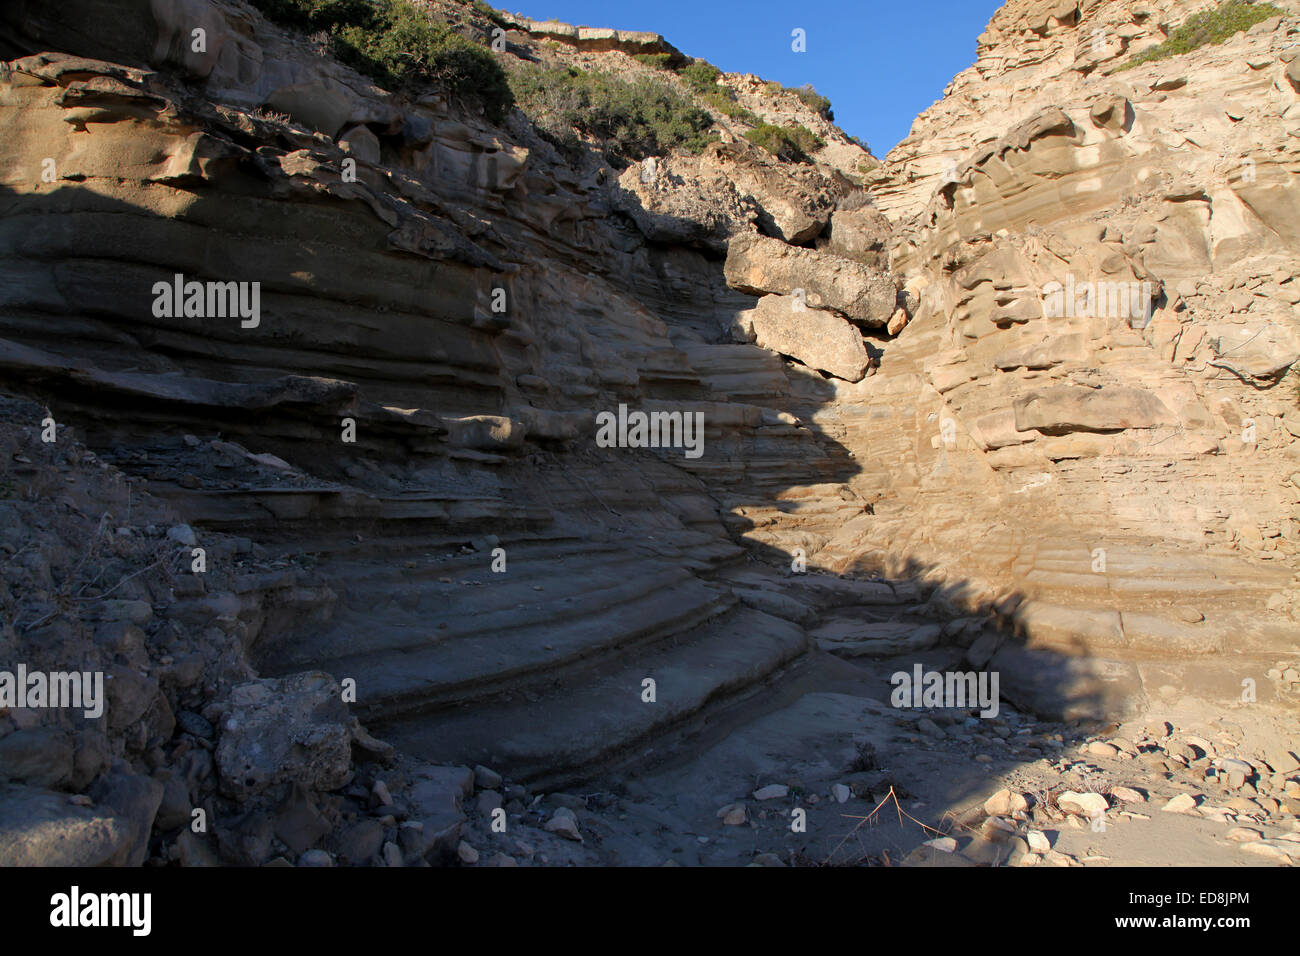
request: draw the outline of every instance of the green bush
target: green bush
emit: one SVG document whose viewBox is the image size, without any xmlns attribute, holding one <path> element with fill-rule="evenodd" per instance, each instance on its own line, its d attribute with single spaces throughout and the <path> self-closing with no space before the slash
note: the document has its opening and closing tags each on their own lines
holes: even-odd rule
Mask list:
<svg viewBox="0 0 1300 956">
<path fill-rule="evenodd" d="M 1249 3 L 1244 0 L 1226 0 L 1216 8 L 1196 13 L 1172 32 L 1164 42 L 1137 55 L 1121 66 L 1120 71 L 1130 69 L 1143 64 L 1187 53 L 1202 46 L 1222 43 L 1237 33 L 1273 16 L 1286 15 L 1284 11 L 1270 3 Z"/>
<path fill-rule="evenodd" d="M 656 77 L 625 78 L 611 73 L 581 71 L 573 68 L 542 69 L 523 65 L 511 73 L 510 80 L 514 95 L 521 108 L 540 128 L 561 144 L 575 146 L 574 129 L 596 140 L 611 158 L 637 160 L 675 148 L 695 154 L 716 137 L 708 132 L 714 120 L 669 83 Z"/>
<path fill-rule="evenodd" d="M 253 0 L 254 4 L 275 21 L 306 30 L 327 32 L 332 54 L 389 89 L 430 79 L 442 83 L 454 94 L 479 99 L 491 121 L 501 122 L 514 103 L 507 77 L 493 53 L 455 32 L 446 25 L 431 19 L 407 0 Z"/>
<path fill-rule="evenodd" d="M 678 74 L 692 90 L 698 93 L 707 93 L 713 91 L 721 74 L 719 69 L 706 61 L 697 59 L 677 70 Z"/>
<path fill-rule="evenodd" d="M 709 106 L 727 116 L 741 121 L 753 126 L 761 125 L 761 119 L 736 101 L 734 92 L 721 86 L 715 90 L 699 95 L 699 99 Z"/>
<path fill-rule="evenodd" d="M 672 55 L 668 53 L 658 53 L 654 54 L 633 54 L 633 58 L 644 65 L 656 69 L 663 70 L 667 70 L 672 59 Z"/>
<path fill-rule="evenodd" d="M 784 127 L 763 123 L 745 133 L 746 138 L 779 158 L 797 162 L 810 162 L 809 154 L 825 146 L 825 141 L 802 125 L 790 124 Z"/>
<path fill-rule="evenodd" d="M 507 27 L 507 22 L 499 10 L 491 6 L 482 0 L 472 0 L 470 6 L 475 12 L 484 17 L 496 25 L 504 28 Z"/>
<path fill-rule="evenodd" d="M 831 102 L 828 98 L 817 92 L 814 86 L 810 83 L 789 91 L 795 93 L 802 102 L 815 112 L 829 120 L 834 118 L 831 109 Z"/>
</svg>

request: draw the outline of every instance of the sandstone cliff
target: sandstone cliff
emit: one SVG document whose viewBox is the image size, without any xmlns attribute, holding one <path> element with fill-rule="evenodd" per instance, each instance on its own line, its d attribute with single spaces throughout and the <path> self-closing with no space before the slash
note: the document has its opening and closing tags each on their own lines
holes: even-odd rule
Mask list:
<svg viewBox="0 0 1300 956">
<path fill-rule="evenodd" d="M 1300 7 L 1221 44 L 1118 73 L 1110 68 L 1172 30 L 1197 4 L 1008 2 L 980 39 L 979 57 L 881 165 L 797 94 L 729 73 L 702 94 L 663 66 L 687 59 L 661 36 L 529 21 L 450 2 L 419 5 L 485 44 L 500 36 L 505 67 L 613 72 L 667 84 L 709 112 L 708 144 L 616 157 L 590 136 L 565 137 L 517 109 L 495 124 L 483 103 L 435 84 L 387 89 L 241 0 L 110 3 L 19 3 L 2 25 L 0 348 L 15 521 L 40 536 L 35 558 L 15 534 L 0 660 L 117 669 L 129 700 L 110 727 L 0 716 L 0 746 L 34 766 L 58 738 L 60 774 L 10 773 L 9 815 L 110 834 L 69 862 L 305 861 L 475 862 L 459 841 L 501 804 L 523 819 L 526 792 L 649 767 L 687 741 L 741 725 L 718 752 L 734 778 L 756 775 L 753 753 L 783 753 L 808 781 L 837 781 L 850 750 L 862 799 L 893 785 L 863 753 L 908 750 L 876 702 L 829 692 L 868 679 L 839 663 L 936 655 L 1002 674 L 1001 693 L 1021 711 L 985 741 L 953 727 L 946 745 L 1030 762 L 1057 749 L 1056 720 L 1121 720 L 1190 698 L 1227 706 L 1255 679 L 1270 722 L 1295 705 L 1277 662 L 1296 652 L 1300 431 L 1291 367 L 1300 358 L 1296 45 Z M 620 408 L 704 416 L 704 453 L 600 446 L 595 415 Z M 582 818 L 605 842 L 584 847 L 558 811 L 510 857 L 622 863 L 663 849 L 610 824 Z M 259 283 L 258 315 L 157 305 L 177 275 L 183 283 Z M 673 837 L 691 845 L 695 812 L 733 785 L 712 768 L 676 780 Z M 1286 739 L 1265 733 L 1247 754 L 1260 791 L 1294 798 Z M 822 143 L 800 162 L 750 142 L 756 124 L 798 124 Z M 221 841 L 195 837 L 182 824 L 195 806 L 220 821 Z M 35 838 L 24 829 L 5 846 L 22 863 Z M 99 782 L 91 807 L 60 801 Z"/>
</svg>

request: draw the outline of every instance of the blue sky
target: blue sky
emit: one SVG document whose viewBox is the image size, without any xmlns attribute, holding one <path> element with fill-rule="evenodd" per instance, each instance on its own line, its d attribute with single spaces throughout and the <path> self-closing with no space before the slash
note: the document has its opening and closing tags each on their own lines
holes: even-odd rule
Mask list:
<svg viewBox="0 0 1300 956">
<path fill-rule="evenodd" d="M 831 101 L 837 124 L 862 140 L 881 158 L 907 134 L 914 117 L 938 99 L 952 76 L 974 63 L 976 39 L 1002 0 L 718 0 L 669 0 L 626 4 L 597 0 L 495 0 L 500 7 L 537 19 L 552 18 L 573 24 L 659 32 L 687 55 L 705 59 L 727 72 L 750 72 L 791 87 L 810 82 Z M 806 53 L 791 52 L 793 29 L 806 30 Z"/>
</svg>

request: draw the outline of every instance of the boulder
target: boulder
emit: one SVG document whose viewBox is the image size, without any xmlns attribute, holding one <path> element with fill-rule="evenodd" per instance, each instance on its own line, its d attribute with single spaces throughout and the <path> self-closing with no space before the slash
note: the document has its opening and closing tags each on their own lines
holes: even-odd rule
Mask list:
<svg viewBox="0 0 1300 956">
<path fill-rule="evenodd" d="M 725 278 L 730 287 L 754 295 L 772 294 L 791 295 L 802 289 L 807 306 L 829 309 L 869 326 L 878 327 L 886 324 L 895 312 L 897 293 L 892 277 L 849 259 L 788 245 L 779 240 L 754 234 L 743 234 L 730 240 L 725 267 Z"/>
<path fill-rule="evenodd" d="M 788 356 L 810 367 L 851 382 L 863 379 L 869 364 L 869 358 L 860 333 L 850 322 L 828 311 L 805 307 L 793 296 L 767 295 L 761 298 L 755 308 L 739 315 L 738 320 L 746 329 L 752 329 L 755 345 Z"/>
<path fill-rule="evenodd" d="M 222 791 L 233 797 L 251 797 L 279 784 L 296 781 L 309 790 L 334 790 L 346 784 L 351 775 L 351 750 L 356 722 L 343 702 L 340 684 L 322 672 L 308 672 L 283 678 L 255 680 L 238 685 L 231 690 L 229 711 L 222 722 L 216 756 Z"/>
</svg>

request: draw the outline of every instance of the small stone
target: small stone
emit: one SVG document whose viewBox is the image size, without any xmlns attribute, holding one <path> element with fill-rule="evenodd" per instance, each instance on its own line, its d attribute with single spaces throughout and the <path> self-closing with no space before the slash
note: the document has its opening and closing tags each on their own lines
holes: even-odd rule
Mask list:
<svg viewBox="0 0 1300 956">
<path fill-rule="evenodd" d="M 544 824 L 544 829 L 549 832 L 556 833 L 568 839 L 581 843 L 583 838 L 578 829 L 577 823 L 572 811 L 562 807 L 557 809 L 550 819 Z"/>
<path fill-rule="evenodd" d="M 1179 794 L 1170 800 L 1161 808 L 1162 812 L 1179 813 L 1187 813 L 1195 809 L 1197 805 L 1197 799 L 1189 794 Z"/>
<path fill-rule="evenodd" d="M 942 738 L 947 736 L 944 730 L 938 726 L 935 722 L 928 718 L 921 718 L 917 723 L 917 730 L 924 735 L 937 738 Z"/>
<path fill-rule="evenodd" d="M 759 853 L 753 859 L 753 863 L 757 864 L 764 867 L 785 867 L 786 865 L 779 857 L 771 853 Z"/>
<path fill-rule="evenodd" d="M 952 837 L 943 837 L 925 841 L 923 844 L 944 853 L 952 853 L 956 851 L 957 845 L 957 840 Z"/>
<path fill-rule="evenodd" d="M 192 528 L 187 524 L 178 524 L 168 529 L 167 534 L 168 538 L 186 547 L 193 547 L 197 545 L 197 538 Z"/>
<path fill-rule="evenodd" d="M 766 800 L 783 798 L 788 795 L 788 786 L 781 784 L 771 784 L 754 791 L 752 795 L 754 799 L 761 801 Z"/>
<path fill-rule="evenodd" d="M 477 850 L 462 839 L 457 846 L 457 856 L 462 863 L 469 864 L 476 864 L 479 860 L 480 856 Z"/>
<path fill-rule="evenodd" d="M 383 858 L 386 865 L 390 867 L 400 867 L 404 865 L 403 855 L 398 845 L 391 841 L 386 841 L 383 847 Z"/>
<path fill-rule="evenodd" d="M 1036 830 L 1031 830 L 1027 833 L 1026 838 L 1029 848 L 1034 852 L 1040 854 L 1046 854 L 1051 848 L 1051 844 L 1048 838 L 1042 831 Z"/>
<path fill-rule="evenodd" d="M 1114 798 L 1122 803 L 1141 803 L 1146 802 L 1146 797 L 1139 791 L 1132 788 L 1120 786 L 1112 788 L 1111 794 Z"/>
<path fill-rule="evenodd" d="M 1254 767 L 1246 761 L 1234 758 L 1222 758 L 1217 761 L 1218 768 L 1220 772 L 1228 775 L 1237 774 L 1241 776 L 1243 781 L 1248 778 L 1254 775 Z"/>
<path fill-rule="evenodd" d="M 476 786 L 481 789 L 496 790 L 502 785 L 503 780 L 502 776 L 489 768 L 481 765 L 474 766 L 474 781 Z"/>
<path fill-rule="evenodd" d="M 385 782 L 381 780 L 377 780 L 372 788 L 373 794 L 382 806 L 392 806 L 393 800 L 390 792 Z"/>
<path fill-rule="evenodd" d="M 332 867 L 335 863 L 326 851 L 319 849 L 312 849 L 304 852 L 298 859 L 297 865 L 301 867 Z"/>
<path fill-rule="evenodd" d="M 747 816 L 745 807 L 743 803 L 733 803 L 722 808 L 717 812 L 717 817 L 721 819 L 724 825 L 731 826 L 736 826 L 743 825 L 747 820 Z"/>
<path fill-rule="evenodd" d="M 1259 841 L 1263 839 L 1263 832 L 1245 827 L 1236 827 L 1229 830 L 1226 835 L 1226 839 L 1230 841 L 1242 843 Z"/>
<path fill-rule="evenodd" d="M 215 731 L 211 723 L 197 713 L 187 710 L 179 710 L 176 715 L 176 722 L 181 731 L 209 740 L 214 739 Z"/>
<path fill-rule="evenodd" d="M 1105 814 L 1109 807 L 1108 802 L 1104 796 L 1098 793 L 1083 793 L 1067 791 L 1057 795 L 1057 805 L 1063 812 L 1085 817 L 1090 819 Z"/>
<path fill-rule="evenodd" d="M 831 795 L 838 803 L 842 804 L 848 801 L 852 795 L 851 789 L 846 785 L 838 783 L 831 787 Z"/>
<path fill-rule="evenodd" d="M 985 813 L 991 816 L 1010 816 L 1028 809 L 1028 802 L 1022 794 L 1006 789 L 1002 789 L 986 800 L 983 806 Z"/>
<path fill-rule="evenodd" d="M 1118 755 L 1119 749 L 1111 744 L 1100 741 L 1093 741 L 1087 745 L 1087 752 L 1091 755 L 1103 757 L 1112 757 Z"/>
</svg>

